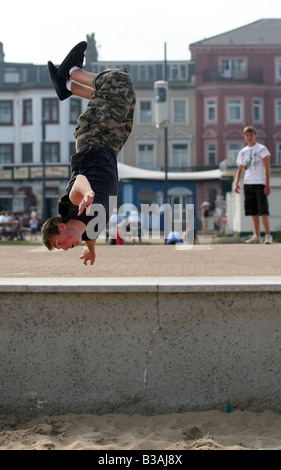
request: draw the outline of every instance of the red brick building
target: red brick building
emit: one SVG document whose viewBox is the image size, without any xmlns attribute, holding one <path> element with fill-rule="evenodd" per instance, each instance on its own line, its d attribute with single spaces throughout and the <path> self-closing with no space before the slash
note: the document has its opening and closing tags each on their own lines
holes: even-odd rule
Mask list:
<svg viewBox="0 0 281 470">
<path fill-rule="evenodd" d="M 254 125 L 257 129 L 257 140 L 268 147 L 272 155 L 271 165 L 281 165 L 281 19 L 263 19 L 253 23 L 225 33 L 191 44 L 190 49 L 195 64 L 196 100 L 196 131 L 197 165 L 212 168 L 227 160 L 227 167 L 235 166 L 237 152 L 245 145 L 242 132 L 245 125 Z"/>
</svg>

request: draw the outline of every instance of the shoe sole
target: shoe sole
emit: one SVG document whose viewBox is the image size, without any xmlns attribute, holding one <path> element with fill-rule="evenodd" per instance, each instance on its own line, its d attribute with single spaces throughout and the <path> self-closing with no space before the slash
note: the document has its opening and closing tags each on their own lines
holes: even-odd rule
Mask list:
<svg viewBox="0 0 281 470">
<path fill-rule="evenodd" d="M 73 94 L 66 88 L 62 91 L 59 85 L 59 80 L 61 80 L 59 76 L 58 78 L 57 70 L 53 63 L 50 60 L 47 65 L 49 74 L 52 82 L 54 86 L 55 90 L 60 101 L 62 101 L 66 99 L 70 96 Z"/>
<path fill-rule="evenodd" d="M 68 63 L 71 59 L 73 55 L 77 50 L 77 52 L 81 52 L 84 54 L 86 50 L 88 45 L 86 41 L 82 41 L 72 48 L 72 49 L 65 58 L 61 64 L 58 69 L 58 73 L 59 77 L 66 79 L 70 78 L 69 77 L 69 72 L 70 68 L 76 65 L 77 66 L 82 68 L 83 63 L 83 61 L 81 65 L 79 64 L 73 64 L 72 61 L 69 65 Z"/>
</svg>

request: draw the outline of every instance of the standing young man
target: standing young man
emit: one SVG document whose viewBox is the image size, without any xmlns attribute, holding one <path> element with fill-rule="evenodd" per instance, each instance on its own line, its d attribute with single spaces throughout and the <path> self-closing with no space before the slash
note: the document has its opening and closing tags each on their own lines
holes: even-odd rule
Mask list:
<svg viewBox="0 0 281 470">
<path fill-rule="evenodd" d="M 60 200 L 58 206 L 59 215 L 48 219 L 42 226 L 43 242 L 50 251 L 55 248 L 67 250 L 75 247 L 85 241 L 86 245 L 80 257 L 86 265 L 89 260 L 91 266 L 95 260 L 95 243 L 98 235 L 103 229 L 111 216 L 110 196 L 117 196 L 118 186 L 117 155 L 125 143 L 132 129 L 135 103 L 135 94 L 130 76 L 125 68 L 106 70 L 97 75 L 82 70 L 82 66 L 87 43 L 83 41 L 74 47 L 66 57 L 58 69 L 51 62 L 47 62 L 49 73 L 57 94 L 61 101 L 72 95 L 88 98 L 89 102 L 86 110 L 78 119 L 75 133 L 76 143 L 76 153 L 71 158 L 71 166 L 72 174 L 66 188 L 66 194 Z M 93 203 L 102 207 L 105 216 L 100 224 L 95 225 L 97 214 L 88 216 L 86 211 Z M 97 228 L 93 235 L 93 227 Z M 90 226 L 91 221 L 91 230 L 87 230 Z"/>
<path fill-rule="evenodd" d="M 247 145 L 239 152 L 237 160 L 238 169 L 236 175 L 234 185 L 234 189 L 236 193 L 240 193 L 239 182 L 245 171 L 244 182 L 244 198 L 245 216 L 251 215 L 253 220 L 254 232 L 253 236 L 245 242 L 251 244 L 262 243 L 260 232 L 260 217 L 261 217 L 265 232 L 265 237 L 264 244 L 272 244 L 272 237 L 270 233 L 269 210 L 268 199 L 267 197 L 270 193 L 270 152 L 265 146 L 256 142 L 256 129 L 252 126 L 246 126 L 243 132 Z"/>
</svg>

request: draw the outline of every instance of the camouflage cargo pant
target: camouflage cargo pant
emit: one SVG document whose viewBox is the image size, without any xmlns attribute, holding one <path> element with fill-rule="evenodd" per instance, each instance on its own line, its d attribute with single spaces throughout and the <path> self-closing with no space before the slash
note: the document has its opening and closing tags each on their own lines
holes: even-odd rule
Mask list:
<svg viewBox="0 0 281 470">
<path fill-rule="evenodd" d="M 113 69 L 107 70 L 97 75 L 93 81 L 93 86 L 95 90 L 92 95 L 88 104 L 86 111 L 82 113 L 77 122 L 77 127 L 74 135 L 76 139 L 76 151 L 79 152 L 91 146 L 105 147 L 111 149 L 116 156 L 124 145 L 132 129 L 135 104 L 135 94 L 130 76 L 125 68 L 120 69 Z"/>
</svg>

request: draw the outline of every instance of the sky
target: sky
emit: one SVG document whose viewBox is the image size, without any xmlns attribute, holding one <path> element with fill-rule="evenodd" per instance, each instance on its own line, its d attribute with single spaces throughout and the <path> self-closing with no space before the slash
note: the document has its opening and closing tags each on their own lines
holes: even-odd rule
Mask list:
<svg viewBox="0 0 281 470">
<path fill-rule="evenodd" d="M 224 0 L 172 0 L 168 1 L 150 0 L 100 0 L 96 2 L 92 0 L 73 1 L 57 0 L 50 0 L 43 2 L 36 0 L 8 0 L 1 9 L 0 22 L 0 40 L 3 44 L 6 62 L 16 62 L 44 64 L 50 59 L 56 64 L 60 63 L 71 48 L 78 42 L 86 40 L 86 36 L 94 32 L 100 61 L 131 61 L 160 60 L 164 59 L 164 46 L 166 42 L 167 60 L 190 60 L 189 44 L 226 32 L 264 18 L 281 18 L 281 0 L 236 0 L 232 2 Z"/>
</svg>

